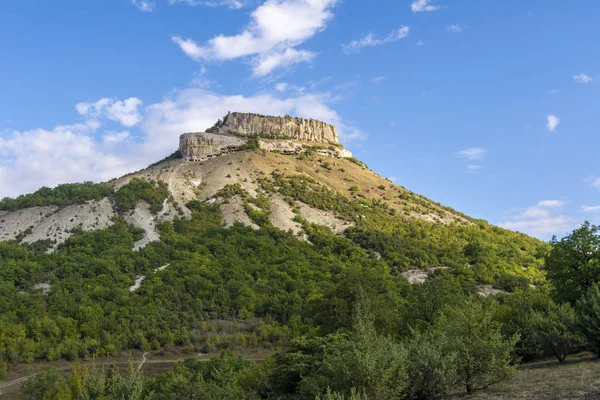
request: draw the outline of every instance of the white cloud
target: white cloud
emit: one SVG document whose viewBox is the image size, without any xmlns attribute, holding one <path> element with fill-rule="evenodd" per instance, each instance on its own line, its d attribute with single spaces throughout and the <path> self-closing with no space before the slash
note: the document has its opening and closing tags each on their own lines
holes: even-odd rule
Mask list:
<svg viewBox="0 0 600 400">
<path fill-rule="evenodd" d="M 539 202 L 538 202 L 537 206 L 539 207 L 552 208 L 561 207 L 565 205 L 565 202 L 558 200 L 544 200 Z"/>
<path fill-rule="evenodd" d="M 549 94 L 554 95 L 559 93 L 559 90 L 555 89 L 554 89 L 550 91 Z"/>
<path fill-rule="evenodd" d="M 124 132 L 107 132 L 103 134 L 102 138 L 104 143 L 108 145 L 113 145 L 118 144 L 123 142 L 130 137 L 130 133 L 126 131 L 122 131 Z"/>
<path fill-rule="evenodd" d="M 384 76 L 378 76 L 374 78 L 373 78 L 372 82 L 376 84 L 378 84 L 383 83 L 386 79 L 386 77 Z"/>
<path fill-rule="evenodd" d="M 465 27 L 459 24 L 454 24 L 446 26 L 446 30 L 451 33 L 457 33 L 462 32 L 465 28 Z"/>
<path fill-rule="evenodd" d="M 402 27 L 392 32 L 384 38 L 378 39 L 371 33 L 358 40 L 355 40 L 347 44 L 343 45 L 343 49 L 345 53 L 349 54 L 358 53 L 361 49 L 365 47 L 378 46 L 389 43 L 397 41 L 403 39 L 407 37 L 410 31 L 410 27 L 406 26 L 402 26 Z"/>
<path fill-rule="evenodd" d="M 10 163 L 0 165 L 0 197 L 17 195 L 35 190 L 42 186 L 55 186 L 62 183 L 91 180 L 100 181 L 109 179 L 139 168 L 144 165 L 139 163 L 134 156 L 126 157 L 122 150 L 108 149 L 104 147 L 102 143 L 94 139 L 93 135 L 99 129 L 99 125 L 92 120 L 82 124 L 58 126 L 51 130 L 37 129 L 22 132 L 18 131 L 13 131 L 7 139 L 0 139 L 0 156 L 9 159 Z"/>
<path fill-rule="evenodd" d="M 581 209 L 582 211 L 592 213 L 600 212 L 600 206 L 582 206 Z"/>
<path fill-rule="evenodd" d="M 463 150 L 462 150 L 455 153 L 456 158 L 457 157 L 464 158 L 471 160 L 480 160 L 484 158 L 486 151 L 485 149 L 481 148 L 468 148 Z"/>
<path fill-rule="evenodd" d="M 419 46 L 423 46 L 425 44 L 423 40 L 418 40 L 420 41 L 417 41 L 415 45 L 421 47 Z"/>
<path fill-rule="evenodd" d="M 518 231 L 532 235 L 542 239 L 549 239 L 551 236 L 564 234 L 575 228 L 577 224 L 574 218 L 560 214 L 560 209 L 566 203 L 556 200 L 546 200 L 538 202 L 535 206 L 526 208 L 508 220 L 500 224 L 501 227 L 512 230 Z"/>
<path fill-rule="evenodd" d="M 411 4 L 411 8 L 412 12 L 427 12 L 436 11 L 440 9 L 440 6 L 431 5 L 431 0 L 416 0 Z"/>
<path fill-rule="evenodd" d="M 468 164 L 466 168 L 467 172 L 469 172 L 471 173 L 481 169 L 482 167 L 479 165 L 472 164 Z"/>
<path fill-rule="evenodd" d="M 325 29 L 328 22 L 333 16 L 332 10 L 338 0 L 267 0 L 251 13 L 251 22 L 241 33 L 231 36 L 219 35 L 200 45 L 191 39 L 175 36 L 171 39 L 179 45 L 183 52 L 195 60 L 215 60 L 222 61 L 250 57 L 255 75 L 262 76 L 277 68 L 312 60 L 316 54 L 308 51 L 294 49 L 299 45 L 316 34 Z"/>
<path fill-rule="evenodd" d="M 254 62 L 253 73 L 255 76 L 262 77 L 266 76 L 272 73 L 275 69 L 289 67 L 299 63 L 312 61 L 316 56 L 316 54 L 312 52 L 304 50 L 297 50 L 293 48 L 286 48 L 282 53 L 273 52 L 259 56 Z"/>
<path fill-rule="evenodd" d="M 155 7 L 155 6 L 154 2 L 147 0 L 131 0 L 131 4 L 137 7 L 140 11 L 145 12 L 150 12 L 154 11 Z"/>
<path fill-rule="evenodd" d="M 231 9 L 238 9 L 242 8 L 246 5 L 246 1 L 234 0 L 169 0 L 169 4 L 172 5 L 177 3 L 181 3 L 193 6 L 202 5 L 212 7 L 219 7 L 223 6 L 227 7 Z"/>
<path fill-rule="evenodd" d="M 83 116 L 89 118 L 98 118 L 103 116 L 113 121 L 118 122 L 123 126 L 130 127 L 134 126 L 140 122 L 141 118 L 139 110 L 140 106 L 144 103 L 140 99 L 132 97 L 122 101 L 106 98 L 101 99 L 94 103 L 84 102 L 77 104 L 76 107 L 77 111 Z"/>
<path fill-rule="evenodd" d="M 547 128 L 550 132 L 554 132 L 555 130 L 558 126 L 560 122 L 560 119 L 555 115 L 551 114 L 547 116 Z"/>
<path fill-rule="evenodd" d="M 585 177 L 584 181 L 589 184 L 593 187 L 599 190 L 600 190 L 600 177 L 594 176 L 590 176 L 586 178 Z"/>
<path fill-rule="evenodd" d="M 586 74 L 585 73 L 581 73 L 581 74 L 573 76 L 573 80 L 577 83 L 589 83 L 593 81 L 594 81 L 594 79 Z"/>
<path fill-rule="evenodd" d="M 288 89 L 289 85 L 287 82 L 280 82 L 275 85 L 275 90 L 279 92 L 284 92 Z"/>
</svg>

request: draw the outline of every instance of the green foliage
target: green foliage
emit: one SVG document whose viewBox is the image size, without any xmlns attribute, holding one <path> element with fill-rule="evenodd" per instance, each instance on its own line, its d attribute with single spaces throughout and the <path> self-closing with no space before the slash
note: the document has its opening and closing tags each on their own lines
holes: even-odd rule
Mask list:
<svg viewBox="0 0 600 400">
<path fill-rule="evenodd" d="M 234 183 L 236 184 L 228 184 L 219 190 L 216 194 L 217 197 L 221 197 L 225 199 L 228 199 L 237 195 L 245 196 L 246 192 L 239 183 Z"/>
<path fill-rule="evenodd" d="M 407 370 L 409 383 L 406 392 L 406 397 L 410 399 L 419 400 L 425 400 L 430 399 L 445 393 L 453 386 L 457 379 L 457 360 L 458 354 L 454 351 L 448 351 L 448 339 L 445 333 L 438 330 L 416 335 L 406 344 L 408 350 L 408 354 L 407 358 L 408 362 Z"/>
<path fill-rule="evenodd" d="M 361 161 L 357 159 L 354 157 L 346 157 L 345 159 L 355 164 L 360 166 L 361 167 L 368 169 L 367 165 Z"/>
<path fill-rule="evenodd" d="M 402 346 L 388 338 L 377 334 L 374 325 L 374 317 L 370 310 L 371 306 L 364 296 L 357 301 L 354 313 L 353 330 L 347 334 L 335 333 L 322 338 L 300 338 L 293 341 L 291 349 L 276 356 L 276 364 L 271 376 L 272 388 L 281 393 L 296 394 L 303 399 L 312 399 L 332 391 L 336 392 L 336 396 L 356 396 L 356 391 L 368 398 L 377 399 L 399 398 L 407 385 L 406 352 Z"/>
<path fill-rule="evenodd" d="M 462 305 L 467 299 L 459 282 L 451 276 L 438 276 L 427 280 L 422 284 L 417 284 L 413 286 L 408 299 L 411 311 L 409 323 L 412 327 L 419 328 L 426 328 L 433 324 L 442 313 L 447 310 Z M 472 295 L 475 291 L 475 286 L 468 289 Z"/>
<path fill-rule="evenodd" d="M 247 142 L 240 146 L 236 148 L 236 151 L 250 151 L 255 150 L 260 148 L 260 145 L 258 139 L 254 138 L 250 138 Z"/>
<path fill-rule="evenodd" d="M 569 302 L 573 305 L 593 285 L 599 282 L 600 278 L 600 227 L 586 223 L 581 227 L 559 241 L 554 237 L 551 243 L 553 247 L 546 260 L 547 277 L 553 284 L 556 299 L 560 302 Z"/>
<path fill-rule="evenodd" d="M 532 291 L 528 290 L 526 291 L 520 291 L 511 296 L 506 296 L 502 299 L 503 303 L 496 311 L 495 319 L 503 324 L 503 333 L 507 338 L 518 334 L 519 338 L 515 346 L 514 353 L 516 358 L 526 362 L 542 357 L 546 355 L 543 347 L 539 340 L 538 327 L 534 325 L 532 317 L 534 313 L 539 313 L 546 314 L 552 302 L 548 293 L 542 290 L 538 290 Z"/>
<path fill-rule="evenodd" d="M 222 352 L 220 356 L 213 358 L 207 362 L 195 359 L 188 359 L 175 365 L 173 369 L 156 377 L 149 385 L 149 389 L 157 399 L 171 400 L 190 399 L 219 400 L 245 400 L 258 399 L 257 394 L 253 393 L 252 389 L 246 389 L 244 384 L 250 379 L 249 375 L 254 374 L 257 367 L 253 362 L 233 356 L 230 352 Z"/>
<path fill-rule="evenodd" d="M 332 392 L 330 388 L 328 388 L 327 392 L 322 396 L 318 394 L 314 400 L 369 400 L 365 393 L 359 394 L 354 387 L 352 388 L 349 396 L 345 396 L 344 394 L 336 392 Z"/>
<path fill-rule="evenodd" d="M 16 210 L 30 207 L 55 205 L 61 207 L 76 204 L 82 204 L 91 200 L 98 200 L 110 196 L 113 192 L 112 186 L 105 184 L 96 184 L 92 182 L 85 182 L 83 183 L 65 184 L 59 185 L 54 188 L 43 187 L 31 194 L 22 195 L 14 199 L 6 198 L 0 200 L 0 210 Z"/>
<path fill-rule="evenodd" d="M 444 318 L 440 319 L 436 325 L 436 329 L 446 334 L 448 339 L 446 352 L 456 352 L 457 359 L 456 364 L 458 376 L 458 383 L 462 384 L 468 393 L 486 388 L 494 384 L 510 378 L 516 373 L 516 367 L 512 365 L 514 361 L 511 354 L 518 337 L 503 338 L 500 324 L 492 319 L 492 312 L 482 306 L 479 302 L 473 301 L 462 307 L 449 309 Z"/>
<path fill-rule="evenodd" d="M 138 178 L 133 178 L 130 182 L 124 185 L 117 190 L 114 195 L 115 208 L 120 212 L 130 211 L 134 209 L 138 201 L 143 200 L 150 205 L 150 211 L 156 214 L 162 209 L 163 203 L 169 195 L 169 191 L 167 185 L 163 182 L 154 183 Z"/>
<path fill-rule="evenodd" d="M 600 356 L 600 290 L 599 286 L 595 284 L 589 288 L 585 294 L 577 303 L 576 308 L 580 321 L 581 331 L 586 338 L 591 351 Z"/>
<path fill-rule="evenodd" d="M 157 399 L 161 397 L 154 397 L 153 393 L 145 391 L 145 382 L 143 376 L 131 363 L 127 374 L 122 374 L 113 366 L 106 370 L 102 369 L 75 366 L 68 375 L 55 369 L 51 369 L 37 374 L 26 381 L 23 385 L 22 392 L 32 400 L 51 400 L 110 399 L 145 400 Z"/>
<path fill-rule="evenodd" d="M 545 351 L 545 353 L 556 357 L 561 364 L 568 355 L 577 353 L 583 348 L 584 340 L 578 332 L 578 320 L 574 309 L 567 303 L 561 305 L 551 304 L 546 312 L 534 311 L 531 316 L 531 323 L 534 327 L 537 340 Z"/>
</svg>

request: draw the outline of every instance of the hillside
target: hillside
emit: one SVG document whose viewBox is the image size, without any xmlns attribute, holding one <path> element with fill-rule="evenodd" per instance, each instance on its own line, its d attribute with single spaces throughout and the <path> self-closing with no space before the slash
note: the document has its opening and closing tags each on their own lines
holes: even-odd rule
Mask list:
<svg viewBox="0 0 600 400">
<path fill-rule="evenodd" d="M 336 142 L 335 130 L 320 123 L 272 117 L 236 117 L 246 123 L 238 132 L 228 124 L 228 133 L 190 133 L 182 135 L 178 152 L 143 170 L 105 183 L 68 184 L 0 201 L 0 366 L 42 359 L 51 362 L 112 355 L 131 349 L 150 351 L 179 348 L 192 351 L 261 346 L 280 348 L 299 345 L 293 341 L 304 335 L 328 335 L 353 329 L 357 305 L 365 295 L 370 300 L 376 332 L 401 338 L 433 324 L 444 308 L 481 295 L 523 292 L 546 284 L 541 268 L 548 245 L 521 234 L 511 232 L 468 217 L 396 185 L 373 172 Z M 281 137 L 279 129 L 284 122 L 288 133 Z"/>
</svg>

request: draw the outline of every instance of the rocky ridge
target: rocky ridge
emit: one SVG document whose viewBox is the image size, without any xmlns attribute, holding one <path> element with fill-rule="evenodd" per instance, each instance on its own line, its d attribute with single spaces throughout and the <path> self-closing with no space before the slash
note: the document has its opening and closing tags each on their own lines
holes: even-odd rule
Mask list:
<svg viewBox="0 0 600 400">
<path fill-rule="evenodd" d="M 265 116 L 257 114 L 247 113 L 239 113 L 236 112 L 228 114 L 207 132 L 213 133 L 276 139 L 294 139 L 303 141 L 323 143 L 333 143 L 338 144 L 339 140 L 336 127 L 318 120 L 298 118 L 287 116 L 282 117 L 276 116 Z"/>
</svg>

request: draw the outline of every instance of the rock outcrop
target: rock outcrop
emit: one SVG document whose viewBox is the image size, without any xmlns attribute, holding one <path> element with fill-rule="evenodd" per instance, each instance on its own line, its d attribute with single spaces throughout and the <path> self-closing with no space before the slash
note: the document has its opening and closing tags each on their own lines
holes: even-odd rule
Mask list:
<svg viewBox="0 0 600 400">
<path fill-rule="evenodd" d="M 210 133 L 198 132 L 200 133 L 186 133 L 180 136 L 179 148 L 183 159 L 190 161 L 202 161 L 220 155 L 226 154 L 234 150 L 248 141 L 231 135 L 225 135 Z"/>
<path fill-rule="evenodd" d="M 229 114 L 221 121 L 209 130 L 211 133 L 228 134 L 243 136 L 261 137 L 275 139 L 293 139 L 305 141 L 324 143 L 339 143 L 337 132 L 335 126 L 320 121 L 309 119 L 296 118 L 288 116 L 283 117 L 269 116 L 247 113 L 239 113 L 235 112 Z"/>
</svg>

